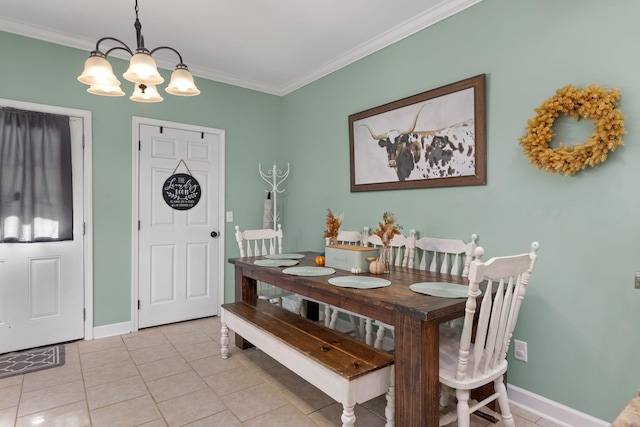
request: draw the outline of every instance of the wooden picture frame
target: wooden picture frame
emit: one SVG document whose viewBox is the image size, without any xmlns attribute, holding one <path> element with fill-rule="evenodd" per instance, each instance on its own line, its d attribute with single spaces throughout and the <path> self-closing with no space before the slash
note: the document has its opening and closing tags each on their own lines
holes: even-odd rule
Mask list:
<svg viewBox="0 0 640 427">
<path fill-rule="evenodd" d="M 351 192 L 480 185 L 486 185 L 486 144 L 485 73 L 357 113 L 349 116 L 350 170 Z"/>
</svg>

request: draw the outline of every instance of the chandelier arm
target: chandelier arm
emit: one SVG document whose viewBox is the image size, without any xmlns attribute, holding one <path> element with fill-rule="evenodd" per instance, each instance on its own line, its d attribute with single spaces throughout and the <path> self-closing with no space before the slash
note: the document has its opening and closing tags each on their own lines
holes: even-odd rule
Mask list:
<svg viewBox="0 0 640 427">
<path fill-rule="evenodd" d="M 116 38 L 110 37 L 102 37 L 96 44 L 96 51 L 100 52 L 99 46 L 103 41 L 108 40 L 114 41 L 122 45 L 123 46 L 117 46 L 110 49 L 105 53 L 105 58 L 111 51 L 119 49 L 127 51 L 130 55 L 133 55 L 133 53 L 129 47 L 123 42 L 120 40 Z"/>
<path fill-rule="evenodd" d="M 179 59 L 180 62 L 179 62 L 178 66 L 182 66 L 186 68 L 187 68 L 185 64 L 184 65 L 183 60 L 179 52 L 175 49 L 171 47 L 167 46 L 159 46 L 161 47 L 154 48 L 154 49 L 150 51 L 150 55 L 153 55 L 153 53 L 159 50 L 163 49 L 167 49 L 172 51 L 178 55 Z"/>
<path fill-rule="evenodd" d="M 127 52 L 131 55 L 133 55 L 132 51 L 127 47 L 123 47 L 118 46 L 111 48 L 105 52 L 105 57 L 107 57 L 112 51 L 117 50 L 123 50 Z"/>
</svg>

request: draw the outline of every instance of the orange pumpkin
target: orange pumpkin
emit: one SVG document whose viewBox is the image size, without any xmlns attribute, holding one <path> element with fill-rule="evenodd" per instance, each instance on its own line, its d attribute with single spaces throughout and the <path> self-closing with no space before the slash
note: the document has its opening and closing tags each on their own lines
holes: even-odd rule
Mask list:
<svg viewBox="0 0 640 427">
<path fill-rule="evenodd" d="M 384 271 L 384 263 L 380 261 L 372 261 L 369 266 L 369 271 L 373 274 L 382 274 Z"/>
<path fill-rule="evenodd" d="M 325 264 L 325 257 L 321 255 L 319 255 L 315 258 L 315 262 L 317 266 L 324 266 Z"/>
</svg>

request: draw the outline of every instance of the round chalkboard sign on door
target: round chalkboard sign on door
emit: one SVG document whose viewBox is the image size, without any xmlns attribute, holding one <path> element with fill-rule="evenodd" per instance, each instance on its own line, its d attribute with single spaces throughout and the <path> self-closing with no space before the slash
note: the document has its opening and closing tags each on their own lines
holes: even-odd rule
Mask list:
<svg viewBox="0 0 640 427">
<path fill-rule="evenodd" d="M 191 175 L 183 173 L 178 173 L 170 176 L 164 183 L 162 189 L 163 198 L 170 207 L 177 210 L 188 210 L 196 206 L 200 199 L 202 192 L 201 186 L 195 178 Z"/>
</svg>

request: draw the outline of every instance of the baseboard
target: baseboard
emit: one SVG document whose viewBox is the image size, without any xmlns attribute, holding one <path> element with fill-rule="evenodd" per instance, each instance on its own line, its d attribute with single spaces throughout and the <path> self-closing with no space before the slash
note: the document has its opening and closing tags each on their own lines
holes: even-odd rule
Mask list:
<svg viewBox="0 0 640 427">
<path fill-rule="evenodd" d="M 533 414 L 540 416 L 561 426 L 572 427 L 578 426 L 583 427 L 600 427 L 611 426 L 609 423 L 588 415 L 556 402 L 508 383 L 507 388 L 510 403 Z"/>
<path fill-rule="evenodd" d="M 103 338 L 130 333 L 133 329 L 131 320 L 127 322 L 125 322 L 95 327 L 93 329 L 93 335 L 94 339 L 98 339 Z"/>
</svg>

